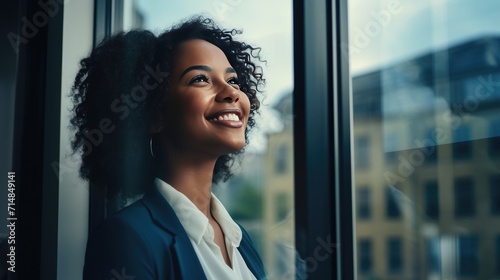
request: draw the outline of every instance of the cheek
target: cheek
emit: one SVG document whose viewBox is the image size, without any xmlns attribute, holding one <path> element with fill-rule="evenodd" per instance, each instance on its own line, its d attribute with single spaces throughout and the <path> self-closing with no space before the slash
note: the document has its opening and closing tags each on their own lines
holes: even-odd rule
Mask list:
<svg viewBox="0 0 500 280">
<path fill-rule="evenodd" d="M 249 98 L 245 93 L 241 94 L 240 101 L 242 105 L 242 109 L 247 113 L 247 116 L 250 112 L 250 102 Z"/>
</svg>

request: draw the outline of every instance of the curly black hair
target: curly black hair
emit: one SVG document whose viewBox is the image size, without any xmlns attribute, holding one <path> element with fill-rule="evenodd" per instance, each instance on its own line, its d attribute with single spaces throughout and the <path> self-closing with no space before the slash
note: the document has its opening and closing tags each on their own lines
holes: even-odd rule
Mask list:
<svg viewBox="0 0 500 280">
<path fill-rule="evenodd" d="M 151 32 L 137 30 L 114 35 L 100 43 L 87 58 L 82 59 L 80 63 L 81 68 L 76 76 L 71 95 L 74 104 L 71 124 L 75 131 L 72 146 L 74 153 L 82 153 L 82 163 L 79 175 L 94 185 L 104 189 L 109 196 L 120 193 L 125 196 L 131 196 L 143 193 L 150 187 L 155 175 L 156 161 L 150 154 L 151 125 L 156 121 L 168 93 L 168 74 L 172 67 L 176 52 L 180 44 L 191 39 L 200 39 L 210 42 L 222 50 L 238 75 L 240 88 L 248 97 L 251 105 L 249 118 L 245 134 L 247 145 L 249 130 L 255 126 L 254 115 L 261 106 L 257 95 L 265 81 L 262 74 L 262 68 L 256 64 L 257 60 L 261 63 L 260 49 L 239 41 L 234 40 L 234 36 L 243 33 L 239 30 L 221 30 L 210 18 L 194 17 L 175 26 L 157 37 Z M 236 155 L 243 150 L 218 157 L 213 173 L 213 183 L 225 181 L 232 175 L 231 168 Z"/>
</svg>

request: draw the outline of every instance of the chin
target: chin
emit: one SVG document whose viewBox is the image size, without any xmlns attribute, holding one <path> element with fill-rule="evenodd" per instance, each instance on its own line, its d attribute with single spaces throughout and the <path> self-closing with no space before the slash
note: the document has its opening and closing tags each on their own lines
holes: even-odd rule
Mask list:
<svg viewBox="0 0 500 280">
<path fill-rule="evenodd" d="M 241 142 L 232 143 L 229 145 L 227 145 L 227 150 L 226 154 L 233 153 L 237 152 L 245 148 L 246 144 L 245 141 Z"/>
</svg>

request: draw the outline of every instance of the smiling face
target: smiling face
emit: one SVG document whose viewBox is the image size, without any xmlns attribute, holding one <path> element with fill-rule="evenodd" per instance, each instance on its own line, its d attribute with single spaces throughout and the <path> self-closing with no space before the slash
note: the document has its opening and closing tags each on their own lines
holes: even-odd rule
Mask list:
<svg viewBox="0 0 500 280">
<path fill-rule="evenodd" d="M 178 152 L 215 156 L 216 157 L 242 149 L 245 144 L 245 131 L 250 111 L 250 102 L 246 94 L 241 91 L 238 85 L 238 78 L 236 72 L 231 66 L 222 50 L 207 41 L 197 39 L 193 39 L 180 44 L 170 74 L 167 102 L 163 117 L 162 141 L 167 145 L 167 151 L 173 149 Z"/>
</svg>

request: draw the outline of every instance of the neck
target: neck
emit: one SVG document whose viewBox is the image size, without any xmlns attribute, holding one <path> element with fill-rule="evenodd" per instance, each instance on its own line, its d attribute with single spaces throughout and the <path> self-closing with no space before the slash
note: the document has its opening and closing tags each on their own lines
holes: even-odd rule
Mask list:
<svg viewBox="0 0 500 280">
<path fill-rule="evenodd" d="M 166 163 L 162 165 L 158 173 L 158 177 L 168 183 L 177 190 L 185 195 L 188 199 L 192 201 L 195 205 L 207 218 L 211 219 L 210 204 L 211 200 L 212 180 L 214 167 L 217 158 L 213 159 L 214 158 L 202 160 L 198 157 L 183 157 L 177 156 L 172 153 L 167 153 L 172 156 L 167 157 Z"/>
</svg>

